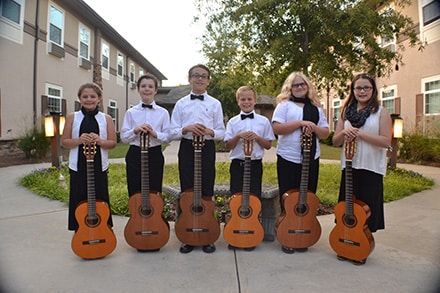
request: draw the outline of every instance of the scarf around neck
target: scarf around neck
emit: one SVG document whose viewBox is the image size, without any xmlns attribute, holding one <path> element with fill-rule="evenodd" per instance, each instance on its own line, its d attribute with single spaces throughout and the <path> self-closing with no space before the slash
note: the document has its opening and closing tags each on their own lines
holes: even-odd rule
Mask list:
<svg viewBox="0 0 440 293">
<path fill-rule="evenodd" d="M 365 123 L 366 119 L 371 115 L 373 108 L 374 110 L 374 106 L 373 104 L 369 105 L 360 111 L 358 111 L 358 103 L 359 102 L 355 101 L 348 107 L 346 113 L 346 117 L 350 122 L 353 127 L 358 128 L 362 127 Z"/>
<path fill-rule="evenodd" d="M 308 121 L 315 122 L 313 123 L 318 124 L 319 120 L 319 115 L 318 108 L 314 105 L 312 104 L 310 99 L 308 98 L 298 98 L 293 96 L 289 99 L 293 102 L 300 103 L 304 104 L 303 111 L 303 120 Z M 311 163 L 314 159 L 316 151 L 316 135 L 317 134 L 313 133 L 312 138 L 312 145 L 310 151 L 310 161 Z"/>
<path fill-rule="evenodd" d="M 99 135 L 99 125 L 97 119 L 96 121 L 96 116 L 99 112 L 99 108 L 97 107 L 92 111 L 87 111 L 81 106 L 81 112 L 83 113 L 84 117 L 81 123 L 80 128 L 79 135 L 85 133 L 89 133 L 93 132 Z M 82 144 L 77 147 L 79 148 L 78 155 L 78 172 L 85 172 L 86 168 L 86 158 L 84 152 L 83 146 Z M 94 158 L 94 172 L 101 171 L 101 153 L 100 148 L 97 144 L 96 148 L 96 152 Z"/>
</svg>

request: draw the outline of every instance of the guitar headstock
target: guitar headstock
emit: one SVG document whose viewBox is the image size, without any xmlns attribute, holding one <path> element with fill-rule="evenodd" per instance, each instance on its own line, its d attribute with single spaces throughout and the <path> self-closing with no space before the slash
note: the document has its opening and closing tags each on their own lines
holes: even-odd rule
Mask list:
<svg viewBox="0 0 440 293">
<path fill-rule="evenodd" d="M 344 147 L 345 155 L 345 156 L 347 160 L 352 160 L 356 151 L 356 139 L 352 139 L 352 140 L 345 139 Z"/>
<path fill-rule="evenodd" d="M 86 160 L 92 160 L 93 162 L 96 151 L 96 142 L 91 143 L 83 144 L 83 152 L 86 158 Z"/>
<path fill-rule="evenodd" d="M 311 133 L 307 133 L 303 128 L 301 133 L 301 137 L 300 139 L 302 148 L 307 150 L 311 149 L 312 143 L 312 137 Z"/>
<path fill-rule="evenodd" d="M 201 150 L 203 148 L 204 144 L 204 136 L 200 136 L 194 135 L 192 141 L 193 146 L 195 150 Z"/>
<path fill-rule="evenodd" d="M 141 151 L 146 151 L 148 149 L 150 141 L 149 133 L 140 132 L 140 147 Z"/>
<path fill-rule="evenodd" d="M 250 157 L 252 155 L 253 149 L 253 140 L 251 140 L 243 139 L 243 150 L 246 157 Z"/>
</svg>

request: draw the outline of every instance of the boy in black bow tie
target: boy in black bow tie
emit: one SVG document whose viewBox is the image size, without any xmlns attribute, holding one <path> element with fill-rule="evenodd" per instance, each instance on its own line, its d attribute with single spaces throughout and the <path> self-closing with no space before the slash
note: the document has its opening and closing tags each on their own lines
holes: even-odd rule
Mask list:
<svg viewBox="0 0 440 293">
<path fill-rule="evenodd" d="M 230 154 L 231 163 L 230 168 L 230 191 L 232 195 L 238 193 L 242 192 L 243 186 L 243 175 L 245 155 L 243 147 L 243 140 L 251 141 L 253 145 L 251 157 L 251 168 L 250 193 L 261 199 L 262 185 L 262 177 L 263 171 L 262 160 L 265 149 L 269 150 L 272 145 L 272 141 L 275 139 L 270 121 L 265 116 L 255 113 L 256 98 L 257 96 L 255 90 L 249 86 L 241 86 L 236 93 L 236 101 L 241 110 L 240 114 L 233 117 L 228 121 L 224 139 L 227 149 L 231 151 Z"/>
</svg>

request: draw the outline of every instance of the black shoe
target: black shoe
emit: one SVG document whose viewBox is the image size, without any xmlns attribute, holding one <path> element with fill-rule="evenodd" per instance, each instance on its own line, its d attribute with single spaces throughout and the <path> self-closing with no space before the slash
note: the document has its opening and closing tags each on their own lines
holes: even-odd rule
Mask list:
<svg viewBox="0 0 440 293">
<path fill-rule="evenodd" d="M 228 249 L 233 250 L 238 248 L 229 244 L 228 245 Z"/>
<path fill-rule="evenodd" d="M 254 247 L 247 247 L 249 248 L 244 248 L 245 251 L 252 251 L 256 248 Z"/>
<path fill-rule="evenodd" d="M 215 245 L 214 244 L 211 244 L 203 246 L 203 248 L 202 248 L 205 253 L 211 253 L 215 251 L 216 249 Z"/>
<path fill-rule="evenodd" d="M 161 249 L 146 250 L 141 249 L 137 249 L 138 252 L 142 253 L 155 252 L 160 250 Z"/>
<path fill-rule="evenodd" d="M 293 254 L 295 251 L 295 249 L 294 248 L 290 248 L 282 246 L 282 251 L 285 253 L 289 254 Z"/>
<path fill-rule="evenodd" d="M 182 253 L 184 253 L 185 254 L 191 252 L 193 250 L 194 246 L 189 245 L 185 244 L 182 244 L 179 250 L 181 254 Z"/>
<path fill-rule="evenodd" d="M 296 248 L 295 250 L 298 252 L 305 252 L 309 249 L 307 248 Z"/>
</svg>

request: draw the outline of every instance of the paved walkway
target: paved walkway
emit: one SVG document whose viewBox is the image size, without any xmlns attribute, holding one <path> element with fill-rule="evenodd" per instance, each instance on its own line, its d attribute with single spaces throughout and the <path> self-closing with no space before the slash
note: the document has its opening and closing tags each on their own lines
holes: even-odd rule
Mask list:
<svg viewBox="0 0 440 293">
<path fill-rule="evenodd" d="M 328 243 L 328 236 L 334 225 L 334 215 L 318 216 L 322 231 L 320 240 L 305 253 L 283 254 L 277 241 L 261 243 L 253 252 L 228 250 L 222 235 L 216 243 L 217 251 L 211 255 L 196 249 L 188 255 L 179 254 L 178 249 L 180 244 L 175 236 L 173 225 L 169 242 L 159 252 L 140 254 L 126 244 L 122 233 L 128 218 L 114 216 L 114 229 L 118 242 L 115 252 L 103 259 L 90 261 L 82 260 L 73 254 L 70 247 L 72 232 L 67 231 L 67 208 L 59 202 L 37 196 L 17 184 L 18 178 L 38 168 L 51 166 L 47 164 L 14 166 L 0 169 L 0 292 L 227 292 L 409 292 L 437 292 L 440 287 L 440 255 L 439 251 L 440 235 L 440 168 L 408 165 L 397 165 L 418 172 L 436 180 L 434 188 L 385 205 L 386 229 L 374 234 L 376 246 L 364 267 L 336 260 L 335 254 Z M 167 163 L 176 162 L 176 146 L 174 142 L 165 152 Z M 274 159 L 274 149 L 265 156 L 266 161 Z M 217 160 L 225 159 L 221 153 Z"/>
</svg>

